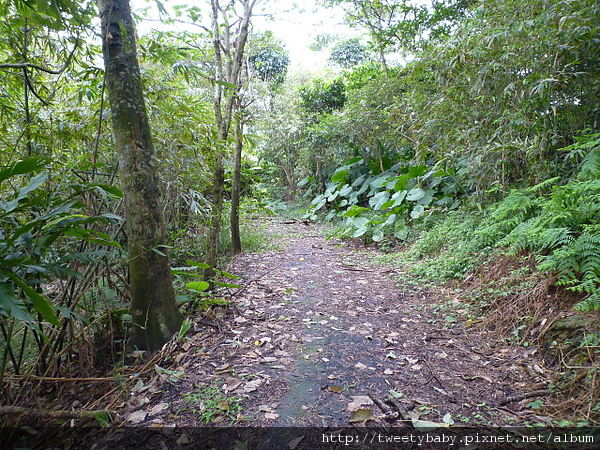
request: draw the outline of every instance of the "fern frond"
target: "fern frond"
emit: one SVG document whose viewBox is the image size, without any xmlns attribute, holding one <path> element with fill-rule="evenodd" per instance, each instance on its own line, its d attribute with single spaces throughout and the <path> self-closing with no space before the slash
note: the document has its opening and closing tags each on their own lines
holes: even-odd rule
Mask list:
<svg viewBox="0 0 600 450">
<path fill-rule="evenodd" d="M 582 301 L 574 305 L 573 309 L 584 313 L 588 313 L 594 311 L 598 311 L 600 308 L 600 292 L 596 291 Z"/>
<path fill-rule="evenodd" d="M 582 144 L 580 143 L 576 144 L 583 148 L 590 149 L 580 165 L 578 178 L 581 180 L 592 180 L 600 178 L 600 133 L 586 137 L 590 139 Z"/>
<path fill-rule="evenodd" d="M 558 176 L 543 181 L 537 184 L 524 190 L 525 193 L 532 194 L 538 193 L 541 190 L 545 189 L 546 187 L 556 185 L 561 179 L 562 178 Z"/>
</svg>

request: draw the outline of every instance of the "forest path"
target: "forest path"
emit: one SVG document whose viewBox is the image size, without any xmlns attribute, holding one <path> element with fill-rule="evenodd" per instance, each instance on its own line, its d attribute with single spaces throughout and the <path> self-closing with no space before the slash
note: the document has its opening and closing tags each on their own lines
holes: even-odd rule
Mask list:
<svg viewBox="0 0 600 450">
<path fill-rule="evenodd" d="M 434 313 L 429 296 L 408 286 L 399 286 L 394 279 L 394 268 L 369 263 L 374 250 L 336 239 L 326 240 L 319 227 L 298 222 L 269 219 L 255 223 L 271 235 L 281 250 L 242 254 L 235 258 L 229 270 L 242 278 L 238 282 L 243 288 L 233 295 L 233 314 L 214 319 L 217 326 L 207 327 L 207 317 L 196 319 L 196 331 L 176 358 L 186 380 L 172 387 L 170 403 L 178 414 L 177 425 L 199 425 L 198 407 L 195 412 L 181 396 L 207 385 L 217 386 L 223 397 L 213 423 L 225 425 L 234 417 L 245 417 L 238 425 L 263 426 L 345 426 L 351 423 L 384 424 L 384 414 L 375 401 L 392 396 L 402 411 L 400 419 L 392 424 L 400 427 L 402 416 L 439 423 L 503 425 L 528 420 L 536 421 L 535 411 L 526 406 L 530 399 L 503 405 L 506 397 L 530 392 L 541 387 L 526 366 L 535 364 L 523 348 L 510 347 L 490 339 L 481 331 L 470 331 L 450 317 Z M 235 397 L 241 399 L 242 412 L 237 413 Z"/>
</svg>

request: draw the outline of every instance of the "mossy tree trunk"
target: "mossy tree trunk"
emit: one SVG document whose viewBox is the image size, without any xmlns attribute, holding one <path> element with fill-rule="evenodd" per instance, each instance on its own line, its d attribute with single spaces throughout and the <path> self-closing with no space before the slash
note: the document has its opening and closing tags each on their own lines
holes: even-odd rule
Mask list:
<svg viewBox="0 0 600 450">
<path fill-rule="evenodd" d="M 138 349 L 157 350 L 181 327 L 183 316 L 177 308 L 171 274 L 169 258 L 166 254 L 166 228 L 161 206 L 160 183 L 157 172 L 157 164 L 144 99 L 136 50 L 135 33 L 128 0 L 98 0 L 107 88 L 111 107 L 113 128 L 118 154 L 119 168 L 125 204 L 125 214 L 129 256 L 129 278 L 132 296 L 132 312 L 134 324 L 131 342 Z"/>
</svg>

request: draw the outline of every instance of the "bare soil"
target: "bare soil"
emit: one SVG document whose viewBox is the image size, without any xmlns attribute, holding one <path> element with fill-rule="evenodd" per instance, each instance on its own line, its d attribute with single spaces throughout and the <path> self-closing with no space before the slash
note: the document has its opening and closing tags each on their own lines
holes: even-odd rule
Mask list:
<svg viewBox="0 0 600 450">
<path fill-rule="evenodd" d="M 281 249 L 257 253 L 245 253 L 235 258 L 229 270 L 241 277 L 237 282 L 243 287 L 231 293 L 229 308 L 213 307 L 196 318 L 185 342 L 174 349 L 171 371 L 175 375 L 162 374 L 161 388 L 142 386 L 138 395 L 145 414 L 129 421 L 142 425 L 166 425 L 191 426 L 203 425 L 203 404 L 191 405 L 189 394 L 215 385 L 223 397 L 208 425 L 275 426 L 345 426 L 355 424 L 403 426 L 403 413 L 395 421 L 385 409 L 382 400 L 392 397 L 402 411 L 419 420 L 460 425 L 502 425 L 550 421 L 537 415 L 530 405 L 546 384 L 543 378 L 543 364 L 534 350 L 509 346 L 480 330 L 473 330 L 449 316 L 434 312 L 436 296 L 399 283 L 394 268 L 372 263 L 375 250 L 352 242 L 326 238 L 321 228 L 300 222 L 270 219 L 255 222 L 256 227 L 263 227 Z"/>
</svg>

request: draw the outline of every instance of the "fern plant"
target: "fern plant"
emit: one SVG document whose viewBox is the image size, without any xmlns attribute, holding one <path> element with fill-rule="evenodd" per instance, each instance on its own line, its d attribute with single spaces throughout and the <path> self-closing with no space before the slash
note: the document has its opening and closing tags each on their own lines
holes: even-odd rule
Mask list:
<svg viewBox="0 0 600 450">
<path fill-rule="evenodd" d="M 505 247 L 513 254 L 525 250 L 540 254 L 538 268 L 542 271 L 554 271 L 557 275 L 557 284 L 563 286 L 572 291 L 587 294 L 584 300 L 576 305 L 574 309 L 586 312 L 600 309 L 600 179 L 600 133 L 579 141 L 575 144 L 566 148 L 570 155 L 577 154 L 582 160 L 578 177 L 561 185 L 560 178 L 552 178 L 526 190 L 515 191 L 499 204 L 489 219 L 493 222 L 479 232 L 480 236 L 495 241 L 495 245 Z M 553 189 L 547 194 L 542 193 L 549 187 Z"/>
<path fill-rule="evenodd" d="M 557 284 L 564 286 L 573 291 L 588 294 L 585 299 L 573 307 L 577 310 L 588 312 L 592 310 L 598 310 L 600 306 L 600 225 L 588 226 L 583 233 L 576 239 L 556 250 L 542 260 L 538 267 L 541 270 L 552 270 L 556 272 L 558 279 Z"/>
</svg>

